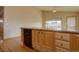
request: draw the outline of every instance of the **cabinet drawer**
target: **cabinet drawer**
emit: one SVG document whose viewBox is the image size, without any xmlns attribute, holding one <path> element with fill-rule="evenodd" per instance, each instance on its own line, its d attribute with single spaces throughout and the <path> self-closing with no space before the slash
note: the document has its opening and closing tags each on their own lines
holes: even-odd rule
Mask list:
<svg viewBox="0 0 79 59">
<path fill-rule="evenodd" d="M 55 35 L 56 39 L 63 40 L 70 41 L 70 34 L 64 33 L 56 33 Z"/>
<path fill-rule="evenodd" d="M 70 41 L 70 34 L 68 34 L 64 33 L 63 36 L 62 40 Z"/>
<path fill-rule="evenodd" d="M 58 47 L 56 47 L 56 52 L 69 52 L 69 50 Z"/>
<path fill-rule="evenodd" d="M 79 38 L 79 35 L 75 34 L 76 37 Z"/>
<path fill-rule="evenodd" d="M 56 39 L 55 45 L 61 47 L 68 49 L 70 49 L 70 43 L 65 41 L 57 40 Z"/>
</svg>

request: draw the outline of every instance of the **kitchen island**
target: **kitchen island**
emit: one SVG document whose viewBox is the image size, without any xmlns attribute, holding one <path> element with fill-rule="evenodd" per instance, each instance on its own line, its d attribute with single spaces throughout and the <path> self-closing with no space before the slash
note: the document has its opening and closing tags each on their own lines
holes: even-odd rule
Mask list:
<svg viewBox="0 0 79 59">
<path fill-rule="evenodd" d="M 61 28 L 46 28 L 42 27 L 44 28 L 38 27 L 40 28 L 36 27 L 26 28 L 28 27 L 22 27 L 21 30 L 21 38 L 24 44 L 25 45 L 30 48 L 36 50 L 34 51 L 48 52 L 71 52 L 75 51 L 75 52 L 79 51 L 79 30 L 77 29 L 67 29 L 63 28 L 65 29 Z"/>
</svg>

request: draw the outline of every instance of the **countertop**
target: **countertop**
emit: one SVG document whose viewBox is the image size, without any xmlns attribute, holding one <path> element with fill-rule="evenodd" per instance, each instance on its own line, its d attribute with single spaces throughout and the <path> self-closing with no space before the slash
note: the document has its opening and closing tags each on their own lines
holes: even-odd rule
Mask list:
<svg viewBox="0 0 79 59">
<path fill-rule="evenodd" d="M 60 32 L 73 33 L 79 34 L 79 29 L 71 28 L 51 28 L 39 27 L 21 27 L 21 29 L 27 29 L 38 30 L 42 30 L 51 31 Z"/>
</svg>

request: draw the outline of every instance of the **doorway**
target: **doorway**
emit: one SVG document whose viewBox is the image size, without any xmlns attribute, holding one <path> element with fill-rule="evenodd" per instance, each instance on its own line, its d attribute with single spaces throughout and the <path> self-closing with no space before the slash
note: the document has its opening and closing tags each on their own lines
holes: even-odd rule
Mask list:
<svg viewBox="0 0 79 59">
<path fill-rule="evenodd" d="M 3 40 L 3 35 L 4 25 L 3 27 L 4 23 L 4 7 L 2 6 L 0 6 L 0 41 Z"/>
</svg>

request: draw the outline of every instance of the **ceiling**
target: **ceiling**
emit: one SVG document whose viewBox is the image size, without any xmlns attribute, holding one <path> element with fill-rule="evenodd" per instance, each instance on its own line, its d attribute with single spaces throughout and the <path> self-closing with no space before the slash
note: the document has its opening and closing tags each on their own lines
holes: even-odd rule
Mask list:
<svg viewBox="0 0 79 59">
<path fill-rule="evenodd" d="M 57 11 L 64 12 L 79 12 L 79 6 L 37 6 L 37 8 L 39 8 L 41 10 L 46 10 L 47 11 L 56 9 Z"/>
</svg>

